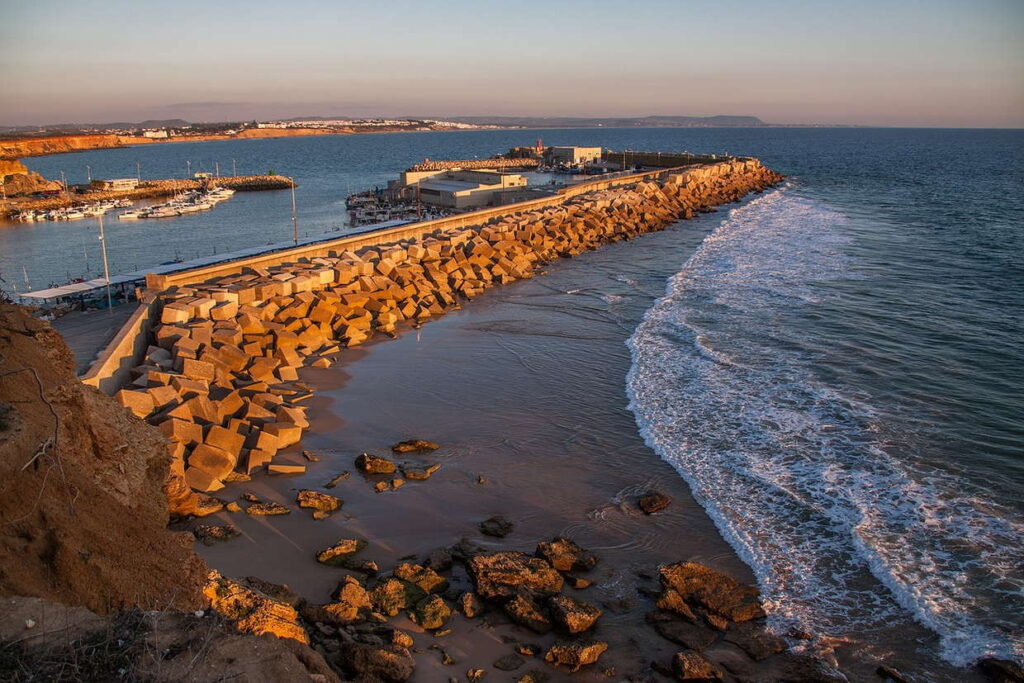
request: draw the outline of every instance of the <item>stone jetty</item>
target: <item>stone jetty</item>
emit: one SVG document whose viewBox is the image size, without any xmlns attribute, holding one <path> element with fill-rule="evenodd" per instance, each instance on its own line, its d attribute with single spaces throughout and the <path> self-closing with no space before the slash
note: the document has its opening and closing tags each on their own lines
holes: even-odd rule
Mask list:
<svg viewBox="0 0 1024 683">
<path fill-rule="evenodd" d="M 417 238 L 260 268 L 253 267 L 200 284 L 147 293 L 163 305 L 143 362 L 133 370 L 133 381 L 114 396 L 122 405 L 158 428 L 168 438 L 172 463 L 168 494 L 174 514 L 203 514 L 220 508 L 209 495 L 228 481 L 274 465 L 278 452 L 298 443 L 308 425 L 305 403 L 313 391 L 299 380 L 298 369 L 308 364 L 326 367 L 344 348 L 359 345 L 378 333 L 394 336 L 401 324 L 422 324 L 493 286 L 529 277 L 544 263 L 656 230 L 778 183 L 782 177 L 754 160 L 736 160 L 666 173 L 658 178 L 573 196 L 558 205 L 516 211 L 516 207 L 481 224 L 437 230 Z"/>
</svg>

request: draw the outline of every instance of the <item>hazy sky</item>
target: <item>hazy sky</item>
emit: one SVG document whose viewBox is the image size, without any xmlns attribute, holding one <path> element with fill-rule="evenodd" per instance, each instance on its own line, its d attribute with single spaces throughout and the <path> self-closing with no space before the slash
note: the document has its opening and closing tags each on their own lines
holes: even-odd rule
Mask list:
<svg viewBox="0 0 1024 683">
<path fill-rule="evenodd" d="M 0 125 L 121 121 L 166 118 L 212 121 L 316 115 L 670 115 L 747 114 L 772 122 L 928 126 L 1024 127 L 1024 0 L 649 0 L 505 0 L 276 1 L 0 0 Z"/>
</svg>

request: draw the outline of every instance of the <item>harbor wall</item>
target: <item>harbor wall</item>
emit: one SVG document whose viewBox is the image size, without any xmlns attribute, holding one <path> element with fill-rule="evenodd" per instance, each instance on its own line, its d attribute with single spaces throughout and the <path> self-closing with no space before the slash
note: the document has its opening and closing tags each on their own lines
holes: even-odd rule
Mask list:
<svg viewBox="0 0 1024 683">
<path fill-rule="evenodd" d="M 162 304 L 157 298 L 148 302 L 140 304 L 111 341 L 101 352 L 85 373 L 80 378 L 83 383 L 97 388 L 108 395 L 112 395 L 122 386 L 130 382 L 132 369 L 138 364 L 138 360 L 144 356 L 154 325 L 154 320 L 158 320 Z"/>
<path fill-rule="evenodd" d="M 174 286 L 181 286 L 198 283 L 214 278 L 241 272 L 247 268 L 268 268 L 284 262 L 328 256 L 336 252 L 420 237 L 436 230 L 444 230 L 478 224 L 494 218 L 506 216 L 534 209 L 560 205 L 568 199 L 590 192 L 629 184 L 659 176 L 666 171 L 660 170 L 645 172 L 622 177 L 595 180 L 560 189 L 556 195 L 445 217 L 428 221 L 423 221 L 363 235 L 351 236 L 300 247 L 165 275 L 147 275 L 146 290 L 159 291 Z"/>
<path fill-rule="evenodd" d="M 401 326 L 423 324 L 494 286 L 530 277 L 545 263 L 654 231 L 777 183 L 782 177 L 752 160 L 661 171 L 599 181 L 568 190 L 563 195 L 447 219 L 337 241 L 332 245 L 284 252 L 232 264 L 230 270 L 199 269 L 158 282 L 144 294 L 145 303 L 89 373 L 89 381 L 109 392 L 119 386 L 114 400 L 155 426 L 168 438 L 173 487 L 208 493 L 218 490 L 236 472 L 251 474 L 260 469 L 291 472 L 302 466 L 274 464 L 278 451 L 299 443 L 308 424 L 305 413 L 312 388 L 299 381 L 298 370 L 307 365 L 327 368 L 343 349 L 358 345 L 378 334 L 395 335 Z"/>
<path fill-rule="evenodd" d="M 654 168 L 670 168 L 696 164 L 715 164 L 733 158 L 722 155 L 698 155 L 686 153 L 663 153 L 657 152 L 617 151 L 605 150 L 601 156 L 604 161 L 622 166 L 628 165 L 632 167 L 638 165 Z M 739 158 L 741 162 L 749 159 Z"/>
</svg>

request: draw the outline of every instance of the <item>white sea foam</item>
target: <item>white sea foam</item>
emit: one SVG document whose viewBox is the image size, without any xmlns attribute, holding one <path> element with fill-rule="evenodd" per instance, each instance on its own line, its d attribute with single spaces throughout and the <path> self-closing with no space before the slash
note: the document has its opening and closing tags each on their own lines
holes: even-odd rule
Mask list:
<svg viewBox="0 0 1024 683">
<path fill-rule="evenodd" d="M 844 215 L 786 188 L 771 193 L 733 210 L 668 284 L 666 295 L 649 310 L 628 343 L 634 358 L 626 389 L 641 432 L 648 444 L 682 474 L 724 535 L 755 571 L 776 628 L 795 627 L 831 636 L 890 633 L 912 617 L 941 637 L 941 657 L 962 666 L 981 656 L 1023 657 L 1024 639 L 1014 605 L 1021 607 L 1024 590 L 1020 553 L 1024 543 L 1024 519 L 964 487 L 962 481 L 892 454 L 885 436 L 893 427 L 887 417 L 852 387 L 830 386 L 813 373 L 816 348 L 777 320 L 782 312 L 829 300 L 827 281 L 853 278 L 852 264 L 842 255 Z"/>
</svg>

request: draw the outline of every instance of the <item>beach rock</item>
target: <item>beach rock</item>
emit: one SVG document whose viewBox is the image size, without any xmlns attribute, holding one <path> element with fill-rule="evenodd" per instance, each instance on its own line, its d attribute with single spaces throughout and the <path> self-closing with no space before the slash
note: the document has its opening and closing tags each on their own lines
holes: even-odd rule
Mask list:
<svg viewBox="0 0 1024 683">
<path fill-rule="evenodd" d="M 462 538 L 458 543 L 450 547 L 449 551 L 453 559 L 462 563 L 468 565 L 472 558 L 478 555 L 486 554 L 489 550 L 466 538 Z"/>
<path fill-rule="evenodd" d="M 545 661 L 557 666 L 568 666 L 571 672 L 577 672 L 584 666 L 596 663 L 600 657 L 608 648 L 607 642 L 588 640 L 586 641 L 562 642 L 552 645 L 545 655 Z"/>
<path fill-rule="evenodd" d="M 299 595 L 288 586 L 284 584 L 277 584 L 252 576 L 248 576 L 241 580 L 242 584 L 259 592 L 278 602 L 286 604 L 297 609 L 304 601 Z"/>
<path fill-rule="evenodd" d="M 499 538 L 503 538 L 510 534 L 514 528 L 514 524 L 510 522 L 501 516 L 494 516 L 478 524 L 479 528 L 482 533 L 488 536 Z"/>
<path fill-rule="evenodd" d="M 335 625 L 343 625 L 353 623 L 362 620 L 363 614 L 373 607 L 368 593 L 358 580 L 348 575 L 340 584 L 335 594 L 335 602 L 322 606 L 322 610 L 329 618 L 324 622 Z"/>
<path fill-rule="evenodd" d="M 564 572 L 575 571 L 588 571 L 596 565 L 597 557 L 579 546 L 569 539 L 558 537 L 549 542 L 543 542 L 537 545 L 536 555 L 548 561 L 555 570 Z"/>
<path fill-rule="evenodd" d="M 656 491 L 651 491 L 639 498 L 638 505 L 643 512 L 649 515 L 664 509 L 671 505 L 672 499 L 668 496 Z"/>
<path fill-rule="evenodd" d="M 254 516 L 270 516 L 290 514 L 291 509 L 285 506 L 275 502 L 258 503 L 250 504 L 245 510 L 247 514 Z"/>
<path fill-rule="evenodd" d="M 239 536 L 241 532 L 237 528 L 232 525 L 199 525 L 192 531 L 196 538 L 206 545 L 212 545 L 217 542 L 223 542 Z"/>
<path fill-rule="evenodd" d="M 758 591 L 754 588 L 741 583 L 722 573 L 700 564 L 687 562 L 683 562 L 660 567 L 661 584 L 667 589 L 672 588 L 689 605 L 703 607 L 711 613 L 734 622 L 740 622 L 764 617 L 765 614 L 760 604 Z"/>
<path fill-rule="evenodd" d="M 527 672 L 517 679 L 517 683 L 545 683 L 550 680 L 550 676 L 544 671 L 534 669 Z"/>
<path fill-rule="evenodd" d="M 504 609 L 507 614 L 514 622 L 540 634 L 549 633 L 552 628 L 552 623 L 533 599 L 525 593 L 517 595 L 504 604 Z"/>
<path fill-rule="evenodd" d="M 877 675 L 884 680 L 896 683 L 909 683 L 908 679 L 903 676 L 902 673 L 892 667 L 881 665 L 876 668 L 876 675 Z"/>
<path fill-rule="evenodd" d="M 234 501 L 230 501 L 225 506 L 225 510 L 232 513 L 238 513 L 242 511 L 241 505 Z"/>
<path fill-rule="evenodd" d="M 493 662 L 492 666 L 497 669 L 503 671 L 513 671 L 520 668 L 524 665 L 526 660 L 515 654 L 510 654 L 504 656 Z"/>
<path fill-rule="evenodd" d="M 407 479 L 415 481 L 420 481 L 429 479 L 433 473 L 440 469 L 441 464 L 434 464 L 425 466 L 413 465 L 403 465 L 401 469 L 403 474 Z"/>
<path fill-rule="evenodd" d="M 415 668 L 415 661 L 407 648 L 397 645 L 376 646 L 359 643 L 347 643 L 341 646 L 339 654 L 339 662 L 343 670 L 356 681 L 391 683 L 402 683 L 413 676 Z"/>
<path fill-rule="evenodd" d="M 407 633 L 398 629 L 391 630 L 391 643 L 407 648 L 412 648 L 414 644 L 413 638 Z"/>
<path fill-rule="evenodd" d="M 647 615 L 646 619 L 663 638 L 692 650 L 702 651 L 713 644 L 718 639 L 718 634 L 713 630 L 697 624 L 687 622 L 671 613 L 662 611 L 656 611 Z"/>
<path fill-rule="evenodd" d="M 523 643 L 519 643 L 515 649 L 519 654 L 532 657 L 537 656 L 542 650 L 541 646 L 535 644 Z"/>
<path fill-rule="evenodd" d="M 433 630 L 442 628 L 450 617 L 452 612 L 450 607 L 440 596 L 434 595 L 429 595 L 418 602 L 415 607 L 412 617 L 413 621 L 425 629 L 429 630 Z"/>
<path fill-rule="evenodd" d="M 557 595 L 551 598 L 549 602 L 549 607 L 553 621 L 561 629 L 571 634 L 577 634 L 588 630 L 594 625 L 603 612 L 595 606 L 568 596 Z"/>
<path fill-rule="evenodd" d="M 848 683 L 848 678 L 821 660 L 811 656 L 786 651 L 770 659 L 776 676 L 779 680 L 794 681 L 812 681 L 816 683 Z"/>
<path fill-rule="evenodd" d="M 416 585 L 391 577 L 378 583 L 370 592 L 370 598 L 375 610 L 391 617 L 395 616 L 405 609 L 412 607 L 425 597 L 425 592 Z"/>
<path fill-rule="evenodd" d="M 316 558 L 319 563 L 334 566 L 339 566 L 347 563 L 351 556 L 363 549 L 366 545 L 366 541 L 359 539 L 342 539 L 329 548 L 322 551 L 317 554 Z"/>
<path fill-rule="evenodd" d="M 725 635 L 725 639 L 741 648 L 755 661 L 759 661 L 785 650 L 786 648 L 785 642 L 771 633 L 759 622 L 752 622 L 748 621 L 731 625 Z"/>
<path fill-rule="evenodd" d="M 233 580 L 222 576 L 216 570 L 210 570 L 203 592 L 212 609 L 233 624 L 240 631 L 257 635 L 269 634 L 282 638 L 288 638 L 307 644 L 309 643 L 308 635 L 299 623 L 298 612 L 289 605 L 274 600 L 262 593 Z"/>
<path fill-rule="evenodd" d="M 444 572 L 450 570 L 453 565 L 452 553 L 448 549 L 441 548 L 432 552 L 424 564 L 430 568 L 437 572 Z"/>
<path fill-rule="evenodd" d="M 387 458 L 366 453 L 362 453 L 356 458 L 355 465 L 362 471 L 368 474 L 390 474 L 396 471 L 396 464 Z"/>
<path fill-rule="evenodd" d="M 592 586 L 594 582 L 590 579 L 582 577 L 569 573 L 564 573 L 563 575 L 567 584 L 574 589 L 578 590 L 582 590 Z"/>
<path fill-rule="evenodd" d="M 314 519 L 321 519 L 329 515 L 340 508 L 343 503 L 341 499 L 328 494 L 316 491 L 304 489 L 298 492 L 296 500 L 300 508 L 310 509 L 314 510 Z"/>
<path fill-rule="evenodd" d="M 441 593 L 448 589 L 448 582 L 432 569 L 409 563 L 402 563 L 395 567 L 392 574 L 397 578 L 412 583 L 427 593 Z"/>
<path fill-rule="evenodd" d="M 261 502 L 259 498 L 251 493 L 247 492 L 242 494 L 241 498 L 246 501 L 252 503 L 257 503 Z"/>
<path fill-rule="evenodd" d="M 343 471 L 334 477 L 329 481 L 325 484 L 325 488 L 330 489 L 336 487 L 338 483 L 339 483 L 350 476 L 350 473 L 347 471 Z"/>
<path fill-rule="evenodd" d="M 485 677 L 486 673 L 485 669 L 468 669 L 466 673 L 467 679 L 470 683 L 474 683 L 481 680 Z"/>
<path fill-rule="evenodd" d="M 391 450 L 396 453 L 419 452 L 425 452 L 437 450 L 440 444 L 420 439 L 412 439 L 399 442 L 392 445 Z"/>
<path fill-rule="evenodd" d="M 698 623 L 699 619 L 695 613 L 676 590 L 668 588 L 659 596 L 656 605 L 659 609 L 672 612 L 692 623 Z"/>
<path fill-rule="evenodd" d="M 320 457 L 316 454 L 309 450 L 303 450 L 302 455 L 307 461 L 314 462 L 320 462 Z"/>
<path fill-rule="evenodd" d="M 479 617 L 485 612 L 486 606 L 474 592 L 466 592 L 461 595 L 457 603 L 459 611 L 467 618 L 471 619 Z"/>
<path fill-rule="evenodd" d="M 522 587 L 542 595 L 555 595 L 561 591 L 563 584 L 563 577 L 544 560 L 519 552 L 500 552 L 488 554 L 480 554 L 471 558 L 468 563 L 468 569 L 479 595 L 486 600 L 509 598 L 516 594 L 516 589 Z"/>
<path fill-rule="evenodd" d="M 387 491 L 392 490 L 392 486 L 391 482 L 385 481 L 379 481 L 374 486 L 374 490 L 378 493 Z"/>
<path fill-rule="evenodd" d="M 677 680 L 704 681 L 716 681 L 722 679 L 723 673 L 717 666 L 695 651 L 682 651 L 675 654 L 672 661 L 672 670 Z"/>
<path fill-rule="evenodd" d="M 977 666 L 983 675 L 995 683 L 1019 683 L 1024 682 L 1024 669 L 1020 665 L 1013 661 L 1005 659 L 991 658 L 985 658 L 978 661 Z"/>
</svg>

